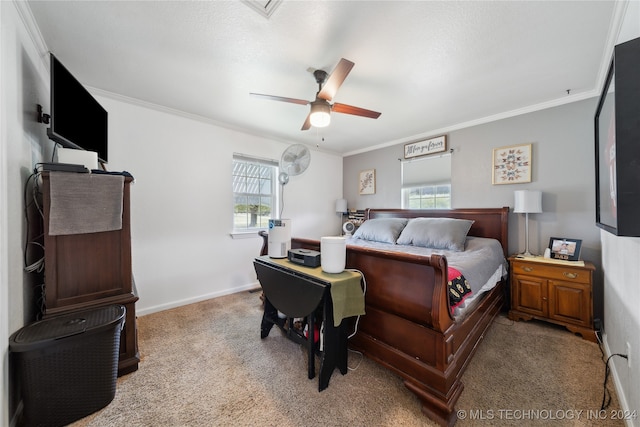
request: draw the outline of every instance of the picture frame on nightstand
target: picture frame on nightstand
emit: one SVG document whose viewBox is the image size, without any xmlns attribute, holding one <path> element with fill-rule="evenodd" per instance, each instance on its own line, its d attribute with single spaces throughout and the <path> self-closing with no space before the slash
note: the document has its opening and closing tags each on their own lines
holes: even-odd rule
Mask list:
<svg viewBox="0 0 640 427">
<path fill-rule="evenodd" d="M 581 244 L 582 240 L 575 239 L 556 237 L 551 237 L 549 243 L 549 247 L 551 254 L 551 258 L 556 259 L 570 261 L 578 261 L 580 258 Z"/>
</svg>

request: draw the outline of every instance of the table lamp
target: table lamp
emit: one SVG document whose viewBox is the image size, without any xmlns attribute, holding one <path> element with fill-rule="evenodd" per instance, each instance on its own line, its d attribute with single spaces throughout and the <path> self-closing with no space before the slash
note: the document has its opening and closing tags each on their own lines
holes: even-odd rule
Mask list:
<svg viewBox="0 0 640 427">
<path fill-rule="evenodd" d="M 528 256 L 532 256 L 529 250 L 529 226 L 528 222 L 530 213 L 542 213 L 541 203 L 542 195 L 541 191 L 535 190 L 519 190 L 514 192 L 515 198 L 515 202 L 514 213 L 525 213 L 525 252 L 521 255 Z"/>
</svg>

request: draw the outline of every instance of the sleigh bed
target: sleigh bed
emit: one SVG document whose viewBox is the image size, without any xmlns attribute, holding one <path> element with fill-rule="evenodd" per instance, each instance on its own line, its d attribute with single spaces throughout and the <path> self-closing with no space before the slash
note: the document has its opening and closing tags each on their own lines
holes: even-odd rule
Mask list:
<svg viewBox="0 0 640 427">
<path fill-rule="evenodd" d="M 473 222 L 462 243 L 462 248 L 435 249 L 426 254 L 413 250 L 408 253 L 400 251 L 404 245 L 395 242 L 385 245 L 372 244 L 366 239 L 348 239 L 346 267 L 361 270 L 366 280 L 365 315 L 360 319 L 357 333 L 350 342 L 350 346 L 404 378 L 404 385 L 420 399 L 423 413 L 441 425 L 454 425 L 457 419 L 454 407 L 463 389 L 462 375 L 495 315 L 500 311 L 505 299 L 505 282 L 508 223 L 508 207 L 492 209 L 419 210 L 373 209 L 366 210 L 365 218 L 370 225 L 384 223 L 384 219 L 445 218 Z M 455 299 L 456 291 L 451 292 L 450 281 L 455 285 L 472 271 L 449 267 L 448 258 L 455 259 L 455 252 L 463 253 L 474 244 L 473 239 L 480 240 L 495 239 L 505 269 L 500 274 L 491 276 L 489 286 L 482 284 L 482 293 L 472 292 L 464 310 L 454 307 L 462 302 Z M 292 248 L 321 249 L 318 240 L 292 238 Z"/>
</svg>

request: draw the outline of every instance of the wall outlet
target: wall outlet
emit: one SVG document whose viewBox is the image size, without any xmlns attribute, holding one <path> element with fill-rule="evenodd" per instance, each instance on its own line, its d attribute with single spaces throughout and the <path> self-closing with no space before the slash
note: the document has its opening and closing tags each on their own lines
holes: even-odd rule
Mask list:
<svg viewBox="0 0 640 427">
<path fill-rule="evenodd" d="M 626 342 L 626 348 L 627 362 L 627 366 L 630 367 L 631 365 L 631 347 L 629 342 Z"/>
</svg>

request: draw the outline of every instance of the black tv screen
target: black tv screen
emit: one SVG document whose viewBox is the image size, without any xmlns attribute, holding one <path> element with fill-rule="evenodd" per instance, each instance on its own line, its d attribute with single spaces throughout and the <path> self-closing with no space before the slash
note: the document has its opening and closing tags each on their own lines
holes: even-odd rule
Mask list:
<svg viewBox="0 0 640 427">
<path fill-rule="evenodd" d="M 597 107 L 595 116 L 596 222 L 597 226 L 615 235 L 622 236 L 640 237 L 640 79 L 638 73 L 640 69 L 640 37 L 615 46 L 613 57 Z"/>
<path fill-rule="evenodd" d="M 107 112 L 53 54 L 50 54 L 51 76 L 51 126 L 47 131 L 49 138 L 62 145 L 63 147 L 97 152 L 99 160 L 104 163 L 108 163 L 108 134 L 107 130 L 108 120 Z"/>
<path fill-rule="evenodd" d="M 596 180 L 597 184 L 596 199 L 596 221 L 598 226 L 615 234 L 617 227 L 617 199 L 616 194 L 617 190 L 616 179 L 616 143 L 615 100 L 615 69 L 612 61 L 596 113 L 596 145 L 597 173 Z"/>
</svg>

